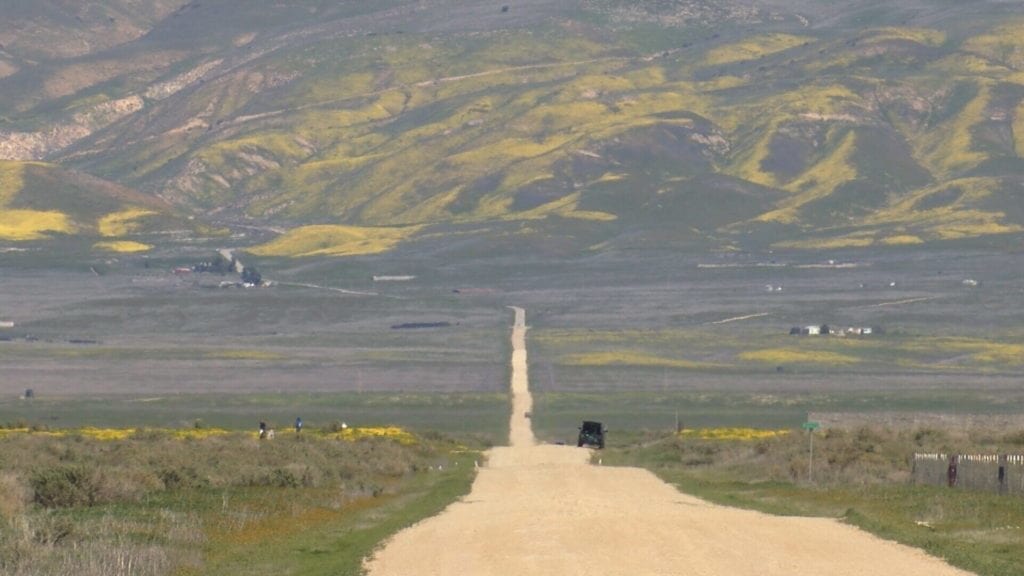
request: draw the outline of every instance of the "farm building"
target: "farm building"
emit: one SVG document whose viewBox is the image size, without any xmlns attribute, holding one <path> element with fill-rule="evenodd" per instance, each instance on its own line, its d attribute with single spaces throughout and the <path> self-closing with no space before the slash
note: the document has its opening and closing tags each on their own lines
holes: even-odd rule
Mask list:
<svg viewBox="0 0 1024 576">
<path fill-rule="evenodd" d="M 795 326 L 790 329 L 789 335 L 833 335 L 837 336 L 858 335 L 856 336 L 878 334 L 883 332 L 881 328 L 869 327 L 859 327 L 833 328 L 826 324 L 823 325 Z"/>
</svg>

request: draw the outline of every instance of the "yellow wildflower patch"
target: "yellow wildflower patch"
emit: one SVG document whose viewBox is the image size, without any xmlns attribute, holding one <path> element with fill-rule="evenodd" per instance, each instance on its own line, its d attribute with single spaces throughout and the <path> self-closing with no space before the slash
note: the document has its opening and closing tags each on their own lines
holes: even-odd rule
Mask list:
<svg viewBox="0 0 1024 576">
<path fill-rule="evenodd" d="M 364 227 L 333 225 L 313 225 L 300 227 L 292 230 L 272 241 L 248 250 L 254 254 L 261 256 L 282 256 L 299 257 L 319 255 L 339 256 L 373 254 L 386 252 L 396 246 L 403 240 L 420 230 L 421 226 L 391 227 Z"/>
<path fill-rule="evenodd" d="M 964 50 L 978 54 L 989 60 L 993 60 L 1010 68 L 1018 70 L 1024 69 L 1024 37 L 1020 32 L 1023 21 L 1018 19 L 1016 22 L 1008 23 L 995 29 L 989 33 L 969 39 L 962 46 Z"/>
<path fill-rule="evenodd" d="M 1016 109 L 1013 125 L 1013 130 L 1015 145 L 1015 150 L 1018 157 L 1024 158 L 1024 102 L 1021 102 Z M 1024 78 L 1022 78 L 1022 84 L 1024 84 Z"/>
<path fill-rule="evenodd" d="M 710 65 L 718 65 L 754 59 L 776 53 L 814 41 L 814 38 L 784 34 L 769 34 L 751 38 L 739 43 L 731 44 L 710 50 L 705 57 L 705 64 Z"/>
<path fill-rule="evenodd" d="M 924 28 L 894 27 L 885 27 L 887 28 L 874 29 L 868 32 L 869 37 L 869 41 L 905 40 L 928 46 L 940 46 L 946 39 L 946 34 L 939 30 Z"/>
<path fill-rule="evenodd" d="M 181 429 L 174 429 L 165 431 L 175 438 L 180 439 L 202 439 L 226 435 L 231 433 L 227 430 L 216 428 L 185 428 Z"/>
<path fill-rule="evenodd" d="M 79 435 L 99 440 L 109 441 L 118 440 L 123 440 L 129 438 L 136 433 L 136 429 L 132 428 L 111 429 L 107 428 L 84 427 L 76 431 Z"/>
<path fill-rule="evenodd" d="M 783 201 L 778 209 L 762 214 L 756 220 L 786 223 L 798 222 L 798 211 L 802 206 L 830 195 L 840 186 L 857 178 L 857 170 L 853 165 L 852 158 L 856 148 L 856 133 L 851 131 L 844 138 L 834 152 L 816 164 L 797 179 L 784 187 L 795 194 Z"/>
<path fill-rule="evenodd" d="M 152 245 L 133 241 L 102 241 L 94 244 L 94 249 L 103 250 L 120 253 L 131 253 L 144 252 L 152 249 Z"/>
<path fill-rule="evenodd" d="M 865 247 L 873 245 L 875 241 L 870 235 L 866 236 L 862 235 L 850 235 L 834 238 L 814 238 L 803 240 L 786 241 L 775 243 L 773 246 L 780 248 L 817 249 L 833 249 L 855 247 Z"/>
<path fill-rule="evenodd" d="M 0 162 L 0 206 L 4 205 L 15 197 L 20 192 L 24 185 L 24 172 L 25 164 L 21 162 L 4 160 Z"/>
<path fill-rule="evenodd" d="M 754 441 L 775 438 L 790 434 L 790 430 L 772 430 L 736 427 L 729 428 L 713 428 L 691 429 L 682 430 L 677 434 L 681 437 L 694 439 L 715 440 Z"/>
<path fill-rule="evenodd" d="M 392 426 L 388 427 L 358 427 L 346 428 L 329 436 L 348 441 L 355 441 L 367 438 L 385 438 L 394 440 L 405 445 L 409 445 L 417 443 L 416 437 L 409 432 L 399 427 Z"/>
<path fill-rule="evenodd" d="M 696 369 L 717 367 L 717 365 L 709 363 L 694 361 L 678 358 L 667 358 L 630 351 L 608 351 L 604 352 L 585 353 L 568 355 L 562 358 L 562 363 L 567 365 L 584 366 L 607 366 L 614 365 L 637 366 L 647 366 L 671 368 Z"/>
<path fill-rule="evenodd" d="M 10 428 L 6 429 L 0 428 L 0 438 L 16 435 L 25 434 L 39 435 L 55 437 L 80 436 L 102 441 L 115 441 L 126 440 L 143 431 L 149 431 L 162 434 L 166 434 L 176 439 L 200 439 L 229 434 L 227 430 L 215 428 L 209 428 L 197 429 L 193 428 L 173 429 L 107 428 L 84 427 L 75 429 L 44 430 L 40 431 L 27 428 Z"/>
<path fill-rule="evenodd" d="M 20 241 L 41 239 L 46 237 L 48 232 L 71 233 L 74 228 L 70 218 L 66 215 L 57 211 L 13 210 L 0 210 L 0 239 Z"/>
<path fill-rule="evenodd" d="M 204 356 L 209 359 L 240 360 L 258 360 L 269 361 L 286 359 L 286 356 L 278 353 L 260 350 L 244 349 L 226 349 L 224 350 L 214 350 L 205 352 Z"/>
<path fill-rule="evenodd" d="M 1019 225 L 1004 222 L 1005 213 L 980 210 L 972 207 L 981 204 L 1001 187 L 1000 179 L 983 177 L 972 177 L 946 181 L 914 192 L 898 199 L 889 206 L 865 218 L 860 224 L 868 226 L 876 226 L 883 229 L 896 227 L 916 229 L 916 235 L 923 240 L 967 238 L 993 234 L 1012 233 L 1022 231 Z M 957 191 L 957 196 L 949 201 L 924 209 L 918 207 L 935 195 L 949 194 Z"/>
<path fill-rule="evenodd" d="M 1017 365 L 1024 364 L 1024 345 L 1018 344 L 1005 344 L 989 343 L 987 347 L 973 356 L 977 360 L 981 362 L 992 363 L 999 363 Z"/>
<path fill-rule="evenodd" d="M 744 352 L 739 355 L 742 360 L 771 363 L 775 364 L 796 363 L 821 364 L 851 364 L 859 362 L 858 358 L 833 352 L 818 350 L 804 350 L 789 348 L 775 348 Z"/>
<path fill-rule="evenodd" d="M 919 147 L 919 153 L 933 174 L 947 175 L 955 171 L 963 171 L 976 165 L 988 158 L 987 154 L 974 148 L 973 128 L 986 119 L 985 113 L 992 98 L 990 84 L 979 82 L 977 94 L 963 109 L 960 113 L 938 127 L 922 140 L 923 145 Z"/>
<path fill-rule="evenodd" d="M 923 243 L 923 241 L 920 237 L 912 235 L 896 235 L 882 238 L 879 243 L 886 245 L 914 245 Z"/>
<path fill-rule="evenodd" d="M 134 208 L 108 214 L 100 218 L 97 222 L 97 229 L 102 237 L 114 237 L 123 236 L 136 231 L 138 227 L 137 219 L 156 214 L 156 212 L 151 210 Z"/>
<path fill-rule="evenodd" d="M 53 431 L 35 431 L 28 428 L 0 428 L 0 439 L 15 435 L 28 434 L 34 434 L 46 436 L 60 436 L 64 434 Z"/>
<path fill-rule="evenodd" d="M 561 213 L 562 216 L 569 218 L 583 220 L 605 222 L 613 221 L 617 220 L 618 216 L 610 213 L 599 211 L 577 210 Z"/>
</svg>

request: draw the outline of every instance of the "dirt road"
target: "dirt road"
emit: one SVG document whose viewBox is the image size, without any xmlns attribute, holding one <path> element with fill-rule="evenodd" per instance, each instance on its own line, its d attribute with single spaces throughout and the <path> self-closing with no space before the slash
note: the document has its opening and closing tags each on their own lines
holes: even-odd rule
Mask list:
<svg viewBox="0 0 1024 576">
<path fill-rule="evenodd" d="M 525 311 L 514 309 L 512 387 L 514 408 L 510 424 L 510 446 L 491 449 L 487 466 L 481 470 L 470 494 L 438 515 L 398 534 L 366 565 L 371 576 L 538 575 L 605 575 L 839 576 L 858 575 L 941 576 L 966 574 L 916 550 L 884 541 L 833 520 L 777 517 L 713 505 L 680 493 L 645 470 L 589 465 L 589 450 L 563 446 L 536 445 L 526 413 L 533 404 L 528 390 Z"/>
</svg>

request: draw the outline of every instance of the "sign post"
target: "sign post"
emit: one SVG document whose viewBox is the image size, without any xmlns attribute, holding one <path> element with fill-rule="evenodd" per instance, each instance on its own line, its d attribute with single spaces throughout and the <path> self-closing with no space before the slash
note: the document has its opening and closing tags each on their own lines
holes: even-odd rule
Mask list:
<svg viewBox="0 0 1024 576">
<path fill-rule="evenodd" d="M 814 431 L 820 427 L 820 423 L 815 421 L 807 421 L 802 426 L 803 429 L 808 430 L 809 436 L 809 454 L 808 477 L 809 482 L 813 484 L 813 441 Z"/>
</svg>

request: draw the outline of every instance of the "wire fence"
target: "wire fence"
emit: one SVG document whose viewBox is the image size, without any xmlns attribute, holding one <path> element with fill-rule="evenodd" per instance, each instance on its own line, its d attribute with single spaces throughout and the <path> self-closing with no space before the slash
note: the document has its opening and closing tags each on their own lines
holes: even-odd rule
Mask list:
<svg viewBox="0 0 1024 576">
<path fill-rule="evenodd" d="M 1024 455 L 915 453 L 913 461 L 913 477 L 915 484 L 942 485 L 956 488 L 991 491 L 1006 494 L 1024 495 Z"/>
</svg>

